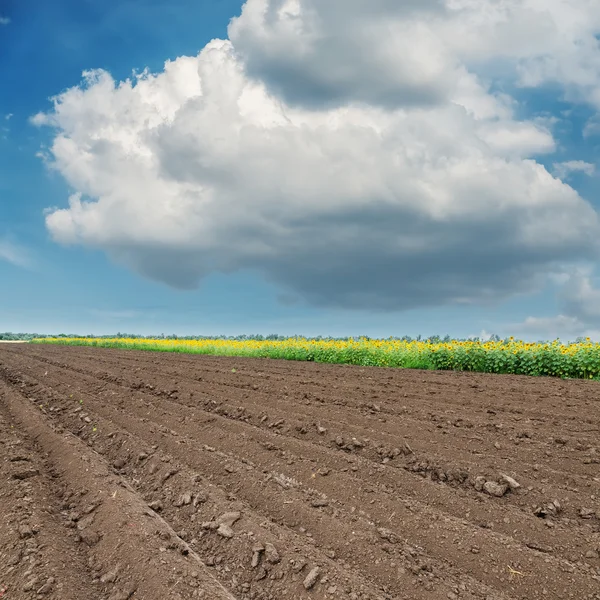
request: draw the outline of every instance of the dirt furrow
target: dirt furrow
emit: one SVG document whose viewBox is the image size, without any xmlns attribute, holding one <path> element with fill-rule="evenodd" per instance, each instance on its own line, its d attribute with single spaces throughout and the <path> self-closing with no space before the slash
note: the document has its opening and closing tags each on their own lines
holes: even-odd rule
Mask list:
<svg viewBox="0 0 600 600">
<path fill-rule="evenodd" d="M 15 421 L 7 409 L 4 389 L 0 386 L 0 475 L 2 483 L 0 490 L 0 598 L 27 598 L 54 593 L 67 600 L 74 600 L 92 596 L 94 592 L 93 577 L 87 563 L 87 553 L 79 548 L 75 531 L 66 527 L 65 520 L 61 513 L 61 492 L 47 463 L 31 441 L 14 425 Z"/>
<path fill-rule="evenodd" d="M 368 435 L 369 441 L 365 444 L 360 441 L 360 455 L 371 458 L 389 460 L 397 446 L 403 450 L 403 443 L 408 439 L 415 452 L 401 462 L 405 469 L 443 481 L 450 479 L 450 483 L 462 480 L 460 473 L 471 472 L 474 476 L 484 474 L 492 476 L 500 471 L 511 473 L 516 469 L 526 490 L 525 494 L 518 496 L 512 495 L 507 498 L 518 503 L 528 514 L 538 504 L 546 500 L 544 480 L 549 473 L 554 477 L 553 493 L 560 495 L 566 508 L 562 516 L 578 509 L 572 501 L 573 494 L 578 494 L 583 502 L 599 490 L 598 482 L 593 479 L 597 469 L 590 459 L 588 466 L 581 457 L 578 464 L 581 473 L 577 473 L 575 466 L 565 459 L 562 450 L 559 461 L 546 450 L 531 458 L 540 462 L 534 464 L 521 459 L 516 453 L 527 444 L 498 450 L 495 446 L 490 455 L 469 448 L 474 444 L 472 439 L 461 440 L 455 436 L 451 445 L 428 435 L 433 446 L 439 448 L 438 452 L 423 451 L 423 442 L 415 443 L 414 438 L 423 438 L 423 424 L 412 423 L 414 434 L 399 422 L 388 419 L 383 423 L 370 417 L 363 418 L 370 426 L 366 428 L 354 419 L 352 424 L 338 416 L 339 410 L 322 403 L 306 408 L 322 416 L 318 422 L 309 420 L 306 413 L 298 420 L 294 418 L 297 414 L 296 406 L 302 401 L 277 399 L 260 405 L 260 400 L 268 397 L 262 392 L 225 402 L 218 396 L 192 392 L 177 390 L 182 399 L 176 400 L 189 406 L 213 410 L 219 414 L 246 422 L 253 418 L 253 422 L 266 428 L 285 420 L 286 435 L 336 447 L 346 452 L 359 449 L 353 446 L 352 440 L 364 440 Z M 168 397 L 165 401 L 178 397 L 169 385 L 163 390 L 153 387 L 152 393 Z M 333 426 L 324 437 L 317 434 L 316 423 Z M 557 470 L 552 467 L 566 461 L 569 471 Z M 449 450 L 453 455 L 453 461 L 448 461 L 445 455 Z M 459 446 L 462 440 L 467 449 L 462 451 Z M 303 404 L 315 404 L 306 400 Z"/>
<path fill-rule="evenodd" d="M 419 419 L 410 415 L 411 409 L 407 406 L 398 406 L 398 402 L 389 403 L 393 408 L 387 411 L 385 403 L 363 403 L 358 407 L 350 406 L 351 398 L 343 403 L 290 391 L 286 388 L 281 390 L 264 389 L 264 384 L 249 384 L 240 390 L 231 386 L 231 374 L 228 385 L 217 385 L 201 376 L 202 384 L 188 376 L 184 382 L 171 379 L 172 375 L 154 370 L 144 374 L 145 386 L 172 397 L 170 390 L 176 389 L 181 397 L 194 397 L 194 401 L 216 401 L 223 410 L 237 408 L 242 402 L 247 413 L 253 409 L 267 411 L 277 420 L 280 414 L 296 420 L 301 426 L 315 414 L 315 403 L 321 403 L 318 412 L 323 425 L 327 427 L 333 423 L 351 435 L 362 436 L 371 435 L 374 429 L 382 441 L 388 435 L 393 448 L 399 438 L 406 440 L 424 460 L 434 464 L 443 462 L 443 454 L 451 448 L 456 456 L 456 462 L 465 465 L 480 465 L 487 455 L 491 455 L 493 462 L 510 471 L 516 461 L 521 470 L 537 480 L 541 462 L 544 470 L 553 470 L 561 488 L 575 488 L 596 474 L 598 461 L 587 454 L 593 447 L 583 435 L 571 441 L 563 435 L 551 439 L 534 440 L 539 423 L 528 421 L 518 427 L 491 418 L 483 425 L 474 424 L 472 419 L 455 418 L 438 404 L 438 412 L 426 414 Z M 133 389 L 139 389 L 139 366 L 136 374 L 115 362 L 112 372 L 121 375 L 111 375 L 112 379 Z M 108 376 L 106 370 L 95 370 L 91 364 L 90 374 L 103 380 Z M 597 439 L 600 428 L 590 433 L 590 438 Z M 421 441 L 424 428 L 427 432 L 427 442 Z M 548 445 L 555 446 L 554 452 L 547 451 Z M 497 412 L 487 409 L 486 414 Z"/>
<path fill-rule="evenodd" d="M 286 384 L 310 393 L 322 391 L 322 382 L 319 378 L 325 376 L 331 382 L 330 391 L 333 399 L 339 396 L 346 400 L 365 395 L 385 402 L 387 398 L 396 404 L 404 399 L 418 401 L 419 406 L 439 410 L 439 399 L 431 397 L 442 396 L 443 404 L 460 410 L 469 404 L 474 415 L 485 412 L 487 400 L 497 413 L 546 420 L 549 416 L 575 426 L 586 423 L 600 426 L 600 415 L 592 411 L 582 419 L 575 416 L 579 410 L 589 408 L 600 398 L 596 382 L 549 379 L 543 389 L 536 384 L 539 379 L 523 376 L 497 376 L 474 373 L 409 371 L 390 369 L 354 367 L 346 365 L 327 365 L 281 361 L 166 354 L 157 359 L 155 354 L 149 353 L 149 358 L 140 360 L 136 352 L 83 348 L 78 348 L 81 359 L 96 365 L 105 363 L 113 370 L 120 365 L 130 374 L 145 369 L 168 377 L 175 374 L 182 378 L 196 379 L 200 373 L 208 384 L 233 386 L 231 378 L 227 379 L 232 364 L 236 365 L 239 381 L 236 385 L 242 388 L 245 377 L 250 384 L 256 381 Z M 41 360 L 60 360 L 60 352 L 65 349 L 58 347 L 37 354 Z M 198 369 L 198 359 L 202 360 L 202 368 Z M 477 398 L 480 390 L 484 390 L 481 399 Z M 262 368 L 268 364 L 268 372 Z M 427 390 L 421 389 L 427 382 Z"/>
<path fill-rule="evenodd" d="M 325 497 L 310 489 L 311 494 L 298 494 L 299 483 L 285 474 L 286 468 L 276 463 L 274 472 L 264 468 L 260 475 L 256 475 L 256 467 L 243 458 L 243 454 L 218 452 L 213 447 L 207 446 L 190 454 L 187 444 L 182 448 L 183 437 L 168 427 L 175 424 L 162 419 L 160 425 L 145 417 L 135 417 L 134 398 L 130 400 L 126 411 L 103 406 L 103 402 L 77 390 L 70 402 L 75 406 L 74 415 L 92 417 L 88 428 L 76 417 L 73 431 L 94 444 L 108 432 L 110 440 L 115 440 L 115 426 L 138 442 L 135 453 L 142 448 L 160 447 L 169 453 L 163 458 L 170 463 L 175 460 L 177 474 L 183 473 L 185 463 L 192 478 L 198 473 L 210 473 L 210 481 L 216 481 L 226 494 L 244 498 L 246 506 L 257 514 L 254 523 L 266 519 L 277 524 L 279 546 L 303 548 L 303 556 L 310 554 L 308 547 L 326 548 L 325 557 L 321 556 L 321 564 L 333 561 L 326 559 L 332 551 L 338 562 L 351 564 L 354 575 L 341 578 L 351 590 L 362 590 L 362 597 L 425 598 L 444 598 L 454 588 L 460 589 L 464 575 L 457 573 L 455 578 L 449 578 L 447 567 L 441 563 L 437 569 L 421 550 L 403 544 L 398 553 L 377 530 L 375 524 L 364 517 L 352 516 L 349 523 L 344 523 L 339 510 L 332 516 L 316 509 Z M 180 495 L 160 485 L 148 498 L 149 502 L 161 502 L 161 506 L 171 506 Z M 356 570 L 375 582 L 375 588 L 381 588 L 380 595 L 366 595 L 365 586 L 358 585 Z M 162 481 L 164 474 L 151 468 L 150 486 Z M 26 385 L 28 395 L 35 394 L 36 402 L 45 394 Z M 121 465 L 125 453 L 130 464 L 132 453 L 131 448 L 114 459 Z M 487 597 L 486 588 L 473 582 L 473 588 L 483 590 L 479 595 L 463 597 Z M 215 548 L 210 546 L 199 551 L 210 557 Z M 54 397 L 51 402 L 54 414 L 60 401 Z M 83 400 L 84 412 L 78 409 L 78 399 Z M 204 439 L 204 431 L 196 431 L 200 439 Z M 69 391 L 75 391 L 77 387 L 70 383 Z M 403 590 L 407 588 L 415 590 L 406 595 Z M 142 413 L 147 414 L 147 406 L 143 404 Z M 311 477 L 319 472 L 315 466 Z M 330 573 L 330 579 L 341 579 Z M 188 523 L 194 536 L 194 526 Z M 337 530 L 332 540 L 331 530 Z M 227 548 L 220 548 L 221 556 Z M 248 549 L 246 557 L 252 556 Z M 141 481 L 137 473 L 134 478 Z M 174 467 L 167 467 L 167 473 Z"/>
<path fill-rule="evenodd" d="M 35 537 L 39 547 L 50 559 L 35 573 L 31 571 L 35 561 L 24 575 L 20 588 L 10 592 L 9 598 L 47 597 L 52 598 L 107 598 L 111 600 L 126 600 L 134 596 L 142 598 L 213 598 L 217 600 L 236 600 L 210 574 L 201 560 L 166 522 L 149 509 L 123 478 L 111 474 L 103 460 L 74 437 L 52 426 L 32 401 L 2 382 L 0 386 L 3 413 L 9 416 L 17 429 L 33 439 L 45 457 L 44 473 L 60 482 L 60 507 L 64 522 L 57 535 L 41 535 L 51 523 L 48 516 L 39 517 L 43 524 L 22 522 L 18 529 L 19 536 L 26 540 Z M 65 548 L 65 538 L 78 542 L 77 548 Z M 53 575 L 47 578 L 39 576 L 47 570 Z"/>
</svg>

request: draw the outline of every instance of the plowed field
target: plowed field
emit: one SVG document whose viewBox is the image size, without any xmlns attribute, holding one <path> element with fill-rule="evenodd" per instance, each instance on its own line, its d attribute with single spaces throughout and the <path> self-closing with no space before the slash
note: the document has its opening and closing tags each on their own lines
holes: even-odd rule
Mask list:
<svg viewBox="0 0 600 600">
<path fill-rule="evenodd" d="M 507 376 L 396 370 L 266 360 L 178 355 L 55 346 L 0 345 L 0 599 L 53 598 L 59 600 L 192 599 L 488 599 L 600 599 L 600 383 Z"/>
</svg>

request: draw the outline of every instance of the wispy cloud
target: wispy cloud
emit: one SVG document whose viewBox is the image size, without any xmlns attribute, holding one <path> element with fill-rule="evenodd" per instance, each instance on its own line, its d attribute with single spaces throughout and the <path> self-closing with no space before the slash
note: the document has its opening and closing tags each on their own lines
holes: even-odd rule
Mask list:
<svg viewBox="0 0 600 600">
<path fill-rule="evenodd" d="M 33 266 L 33 262 L 29 252 L 24 248 L 6 239 L 0 239 L 0 260 L 8 262 L 16 266 L 24 268 L 30 268 Z"/>
<path fill-rule="evenodd" d="M 543 317 L 529 316 L 523 322 L 512 324 L 510 330 L 518 335 L 523 334 L 527 337 L 537 336 L 538 338 L 551 339 L 558 337 L 573 340 L 578 337 L 589 337 L 595 340 L 600 340 L 600 289 L 592 276 L 593 268 L 581 265 L 577 268 L 551 278 L 557 286 L 557 297 L 560 313 L 556 315 Z"/>
<path fill-rule="evenodd" d="M 600 330 L 583 322 L 577 317 L 561 314 L 560 315 L 545 317 L 536 317 L 532 316 L 528 317 L 522 323 L 515 323 L 510 325 L 510 330 L 517 338 L 529 340 L 552 340 L 558 338 L 564 341 L 574 341 L 578 338 L 582 338 L 588 337 L 595 341 L 600 341 Z"/>
<path fill-rule="evenodd" d="M 0 139 L 4 140 L 8 140 L 8 139 L 10 132 L 9 122 L 13 115 L 12 113 L 8 113 L 4 115 L 4 117 L 5 125 L 0 126 Z"/>
<path fill-rule="evenodd" d="M 584 128 L 583 133 L 584 138 L 600 136 L 600 116 L 596 115 L 588 120 Z"/>
<path fill-rule="evenodd" d="M 9 24 L 10 24 L 11 20 L 10 18 L 2 16 L 0 16 L 0 26 L 5 26 Z"/>
<path fill-rule="evenodd" d="M 579 172 L 589 176 L 592 176 L 595 172 L 595 165 L 581 160 L 574 160 L 558 163 L 554 163 L 553 168 L 554 174 L 561 179 L 568 178 L 572 173 Z"/>
</svg>

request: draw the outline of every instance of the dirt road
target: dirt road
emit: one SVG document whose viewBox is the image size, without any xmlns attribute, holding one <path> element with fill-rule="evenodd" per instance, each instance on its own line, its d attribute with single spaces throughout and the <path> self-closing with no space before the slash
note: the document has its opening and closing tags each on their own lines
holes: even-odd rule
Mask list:
<svg viewBox="0 0 600 600">
<path fill-rule="evenodd" d="M 457 599 L 600 599 L 600 383 L 593 382 L 367 368 L 265 360 L 192 356 L 53 346 L 2 345 L 0 357 L 0 599 L 189 599 Z"/>
</svg>

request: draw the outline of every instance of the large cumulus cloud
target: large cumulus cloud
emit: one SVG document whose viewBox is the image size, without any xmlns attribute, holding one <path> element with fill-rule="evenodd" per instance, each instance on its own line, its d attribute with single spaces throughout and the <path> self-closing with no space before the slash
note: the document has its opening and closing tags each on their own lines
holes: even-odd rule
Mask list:
<svg viewBox="0 0 600 600">
<path fill-rule="evenodd" d="M 583 34 L 584 25 L 575 19 L 558 19 L 563 2 L 435 0 L 415 2 L 370 1 L 248 0 L 240 17 L 230 23 L 230 40 L 214 40 L 195 57 L 182 57 L 166 64 L 163 72 L 116 83 L 106 71 L 86 72 L 84 82 L 56 97 L 52 110 L 33 119 L 57 130 L 48 159 L 75 190 L 67 206 L 50 209 L 46 224 L 57 242 L 95 246 L 145 276 L 182 288 L 194 287 L 207 273 L 252 269 L 301 298 L 322 305 L 391 310 L 438 304 L 486 302 L 535 289 L 558 265 L 596 256 L 600 229 L 597 213 L 577 193 L 534 160 L 536 155 L 554 151 L 553 133 L 540 121 L 516 121 L 512 99 L 500 93 L 481 75 L 481 65 L 488 60 L 490 76 L 507 70 L 495 63 L 508 30 L 496 13 L 502 5 L 507 21 L 521 17 L 537 27 L 529 36 L 515 34 L 512 45 L 514 77 L 532 86 L 532 69 L 567 37 Z M 581 98 L 593 102 L 592 86 L 564 80 L 565 89 L 579 89 Z M 477 54 L 469 54 L 464 38 L 470 35 L 481 46 Z M 593 3 L 579 0 L 577 9 L 582 15 Z M 558 27 L 563 35 L 558 45 L 550 45 Z M 591 16 L 584 31 L 593 31 Z"/>
<path fill-rule="evenodd" d="M 468 69 L 482 71 L 493 76 L 514 68 L 519 84 L 528 87 L 552 82 L 562 85 L 571 99 L 590 101 L 600 108 L 600 13 L 596 0 L 428 0 L 395 2 L 391 0 L 253 0 L 245 4 L 242 14 L 230 23 L 229 34 L 251 74 L 268 83 L 289 101 L 310 105 L 325 103 L 343 103 L 349 98 L 389 106 L 438 103 L 458 93 L 472 79 Z"/>
</svg>

